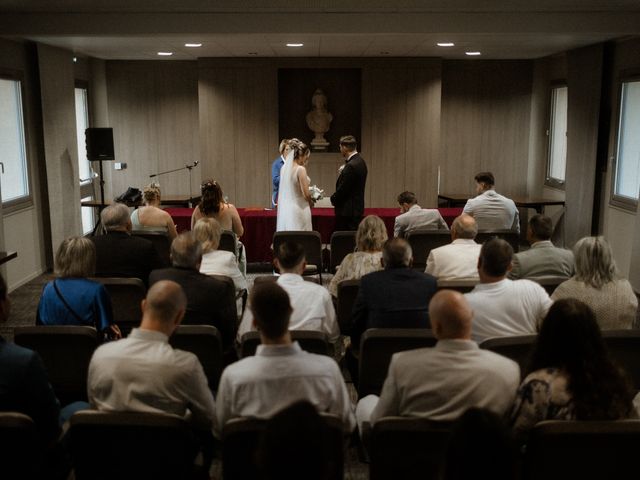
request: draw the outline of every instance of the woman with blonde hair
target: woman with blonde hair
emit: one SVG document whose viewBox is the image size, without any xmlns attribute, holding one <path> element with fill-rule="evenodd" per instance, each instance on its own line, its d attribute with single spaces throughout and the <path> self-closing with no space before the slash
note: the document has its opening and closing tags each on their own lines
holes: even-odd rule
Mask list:
<svg viewBox="0 0 640 480">
<path fill-rule="evenodd" d="M 381 260 L 382 256 L 382 248 L 388 237 L 387 230 L 385 225 L 381 218 L 375 215 L 369 215 L 360 222 L 356 235 L 356 251 L 347 255 L 340 264 L 339 268 L 329 284 L 329 291 L 335 297 L 337 297 L 337 291 L 339 282 L 346 280 L 356 280 L 369 273 L 383 269 L 382 268 Z"/>
<path fill-rule="evenodd" d="M 132 229 L 135 231 L 145 231 L 166 232 L 171 240 L 177 236 L 177 230 L 172 218 L 169 213 L 160 208 L 161 202 L 161 193 L 159 185 L 155 183 L 152 183 L 143 188 L 143 199 L 144 205 L 134 210 L 131 214 Z"/>
<path fill-rule="evenodd" d="M 602 236 L 597 237 L 585 237 L 579 240 L 574 246 L 575 268 L 575 276 L 560 284 L 551 296 L 553 300 L 572 298 L 582 301 L 594 311 L 598 323 L 601 329 L 632 329 L 637 313 L 638 301 L 631 285 L 626 279 L 619 278 L 616 266 L 610 245 Z"/>
</svg>

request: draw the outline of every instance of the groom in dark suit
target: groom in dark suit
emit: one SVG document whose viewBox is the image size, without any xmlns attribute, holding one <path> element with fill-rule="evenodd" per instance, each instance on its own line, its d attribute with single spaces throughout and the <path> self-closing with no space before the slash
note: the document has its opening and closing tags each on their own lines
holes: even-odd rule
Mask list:
<svg viewBox="0 0 640 480">
<path fill-rule="evenodd" d="M 356 138 L 350 135 L 341 137 L 340 142 L 340 152 L 346 160 L 345 164 L 341 167 L 339 176 L 337 180 L 335 193 L 331 197 L 331 203 L 335 206 L 336 231 L 357 229 L 364 212 L 364 196 L 367 173 L 367 167 L 365 161 L 356 150 L 357 144 Z"/>
</svg>

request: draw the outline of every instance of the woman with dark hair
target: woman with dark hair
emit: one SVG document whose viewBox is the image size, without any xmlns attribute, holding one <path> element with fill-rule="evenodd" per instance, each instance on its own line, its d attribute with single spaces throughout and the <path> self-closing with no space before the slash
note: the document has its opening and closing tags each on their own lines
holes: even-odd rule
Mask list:
<svg viewBox="0 0 640 480">
<path fill-rule="evenodd" d="M 216 181 L 209 179 L 201 184 L 201 192 L 202 196 L 199 204 L 193 211 L 191 222 L 192 231 L 197 221 L 203 218 L 213 218 L 217 220 L 224 230 L 232 231 L 239 237 L 243 235 L 244 231 L 240 217 L 235 206 L 225 201 L 224 195 L 220 186 Z"/>
<path fill-rule="evenodd" d="M 512 416 L 514 430 L 521 436 L 542 420 L 614 420 L 637 416 L 632 404 L 634 392 L 625 374 L 616 367 L 609 356 L 593 312 L 589 306 L 576 299 L 561 299 L 553 304 L 542 324 L 535 346 L 528 375 L 519 388 Z"/>
</svg>

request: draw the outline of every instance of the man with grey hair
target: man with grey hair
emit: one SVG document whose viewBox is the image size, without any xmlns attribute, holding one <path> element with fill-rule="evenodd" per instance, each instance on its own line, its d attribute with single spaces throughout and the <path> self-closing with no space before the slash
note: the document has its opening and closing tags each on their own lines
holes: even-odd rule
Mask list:
<svg viewBox="0 0 640 480">
<path fill-rule="evenodd" d="M 130 235 L 132 226 L 128 207 L 121 203 L 115 203 L 105 208 L 101 213 L 101 222 L 105 231 L 104 235 L 90 237 L 96 247 L 96 277 L 117 277 L 138 278 L 148 285 L 149 274 L 152 270 L 163 267 L 163 263 L 153 244 L 149 240 Z"/>
<path fill-rule="evenodd" d="M 478 230 L 476 221 L 471 215 L 463 214 L 454 219 L 451 229 L 452 243 L 432 250 L 429 254 L 425 272 L 434 276 L 439 280 L 464 280 L 479 281 L 477 263 L 480 251 L 481 245 L 474 241 Z"/>
<path fill-rule="evenodd" d="M 353 310 L 352 318 L 354 323 L 350 333 L 353 347 L 358 348 L 362 333 L 369 328 L 430 328 L 428 306 L 431 298 L 437 290 L 437 282 L 433 276 L 411 269 L 412 257 L 411 247 L 405 239 L 394 238 L 387 241 L 383 247 L 382 264 L 384 270 L 371 273 L 362 277 L 359 291 Z"/>
<path fill-rule="evenodd" d="M 203 324 L 215 326 L 220 332 L 225 350 L 231 351 L 236 332 L 237 324 L 235 301 L 235 288 L 232 280 L 225 277 L 216 277 L 203 274 L 199 272 L 202 255 L 202 249 L 200 243 L 192 232 L 184 232 L 174 239 L 171 246 L 171 255 L 172 267 L 156 270 L 150 273 L 149 282 L 151 286 L 162 280 L 171 280 L 182 287 L 187 297 L 187 303 L 184 324 Z"/>
</svg>

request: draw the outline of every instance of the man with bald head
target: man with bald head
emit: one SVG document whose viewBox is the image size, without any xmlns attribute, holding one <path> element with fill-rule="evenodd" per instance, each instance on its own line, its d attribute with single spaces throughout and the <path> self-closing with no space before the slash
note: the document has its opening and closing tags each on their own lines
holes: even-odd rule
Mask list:
<svg viewBox="0 0 640 480">
<path fill-rule="evenodd" d="M 432 328 L 438 342 L 434 348 L 426 348 L 397 353 L 393 355 L 380 397 L 372 395 L 363 398 L 358 404 L 356 416 L 360 425 L 365 422 L 375 423 L 379 418 L 390 416 L 405 416 L 425 418 L 435 421 L 454 421 L 470 407 L 485 408 L 503 416 L 512 406 L 520 379 L 519 366 L 513 361 L 487 350 L 481 350 L 471 338 L 473 312 L 462 294 L 451 290 L 441 290 L 431 299 L 429 310 Z"/>
<path fill-rule="evenodd" d="M 173 281 L 159 281 L 152 286 L 142 304 L 142 320 L 139 328 L 134 329 L 127 338 L 105 344 L 96 350 L 90 363 L 88 375 L 88 394 L 91 405 L 98 410 L 117 412 L 144 412 L 167 413 L 183 416 L 190 410 L 193 426 L 210 431 L 214 427 L 215 411 L 214 400 L 201 365 L 195 354 L 171 348 L 168 342 L 169 338 L 180 324 L 185 313 L 187 300 L 182 288 Z"/>
<path fill-rule="evenodd" d="M 439 280 L 479 280 L 477 265 L 481 245 L 474 241 L 478 231 L 476 220 L 471 215 L 463 214 L 454 219 L 451 229 L 452 243 L 432 250 L 429 254 L 425 272 L 431 274 Z"/>
</svg>

